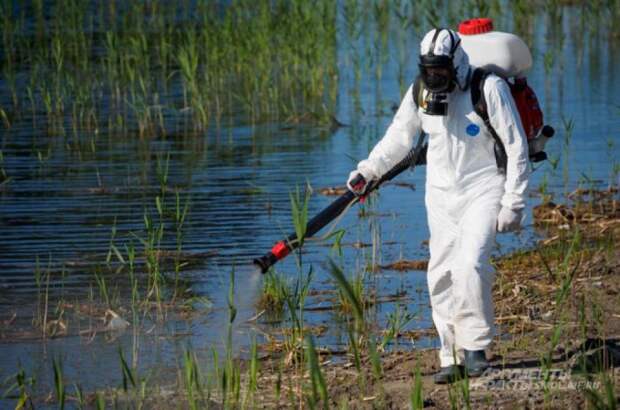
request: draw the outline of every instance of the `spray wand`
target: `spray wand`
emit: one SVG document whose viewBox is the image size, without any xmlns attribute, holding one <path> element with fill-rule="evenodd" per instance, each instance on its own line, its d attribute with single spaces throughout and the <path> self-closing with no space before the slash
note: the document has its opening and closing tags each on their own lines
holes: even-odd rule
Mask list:
<svg viewBox="0 0 620 410">
<path fill-rule="evenodd" d="M 305 238 L 311 237 L 336 218 L 351 206 L 360 201 L 362 197 L 357 195 L 350 191 L 347 191 L 320 212 L 308 222 L 306 229 Z M 384 183 L 391 180 L 398 175 L 409 168 L 413 168 L 418 165 L 424 165 L 426 162 L 426 153 L 427 145 L 424 144 L 424 134 L 420 133 L 417 144 L 403 159 L 379 179 L 371 182 L 364 195 L 365 196 L 377 189 Z M 260 267 L 262 273 L 266 273 L 270 267 L 285 257 L 292 251 L 299 247 L 300 242 L 294 232 L 285 239 L 278 242 L 273 246 L 271 250 L 261 257 L 253 260 L 254 264 Z M 360 174 L 356 179 L 352 181 L 352 185 L 360 184 L 362 177 Z"/>
</svg>

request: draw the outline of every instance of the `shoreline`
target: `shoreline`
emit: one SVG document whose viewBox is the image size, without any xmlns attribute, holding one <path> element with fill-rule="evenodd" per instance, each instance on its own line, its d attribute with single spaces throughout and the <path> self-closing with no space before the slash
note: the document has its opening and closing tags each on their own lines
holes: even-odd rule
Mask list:
<svg viewBox="0 0 620 410">
<path fill-rule="evenodd" d="M 435 385 L 431 377 L 439 368 L 437 349 L 387 352 L 380 355 L 381 375 L 374 374 L 371 354 L 361 356 L 361 371 L 356 370 L 351 354 L 339 355 L 341 359 L 335 364 L 325 352 L 319 355 L 320 367 L 327 389 L 329 407 L 342 408 L 411 408 L 418 368 L 421 376 L 421 392 L 424 408 L 516 408 L 548 407 L 553 408 L 598 408 L 596 392 L 605 400 L 606 383 L 612 385 L 616 401 L 620 392 L 620 245 L 620 207 L 616 191 L 578 192 L 572 196 L 573 205 L 557 205 L 550 202 L 534 207 L 535 224 L 548 233 L 533 250 L 515 252 L 496 261 L 497 275 L 494 286 L 494 297 L 498 334 L 487 354 L 492 366 L 482 377 L 460 381 L 451 385 Z M 304 402 L 312 376 L 303 366 L 294 366 L 281 370 L 276 359 L 270 359 L 263 363 L 257 392 L 264 407 L 293 408 Z M 279 395 L 268 393 L 279 380 L 282 384 Z"/>
<path fill-rule="evenodd" d="M 232 326 L 228 326 L 228 346 L 225 354 L 212 353 L 217 365 L 208 372 L 201 370 L 196 350 L 186 349 L 183 361 L 160 369 L 160 375 L 169 374 L 165 379 L 151 380 L 128 365 L 120 352 L 123 387 L 107 386 L 93 392 L 84 392 L 68 385 L 67 401 L 95 407 L 112 403 L 123 406 L 169 408 L 302 408 L 399 409 L 422 408 L 605 408 L 617 402 L 620 393 L 620 202 L 617 190 L 585 191 L 569 197 L 570 204 L 558 205 L 548 202 L 534 208 L 535 225 L 547 234 L 532 249 L 516 251 L 493 261 L 497 271 L 494 287 L 495 316 L 498 332 L 487 355 L 492 366 L 482 377 L 462 380 L 450 385 L 435 385 L 432 376 L 440 367 L 436 348 L 381 351 L 390 343 L 378 343 L 389 331 L 363 321 L 366 300 L 356 314 L 355 294 L 340 297 L 347 307 L 339 306 L 337 312 L 349 329 L 349 343 L 337 351 L 314 346 L 314 335 L 322 329 L 303 326 L 303 330 L 288 328 L 270 342 L 259 345 L 254 342 L 243 359 L 232 350 Z M 44 395 L 33 391 L 34 381 L 22 372 L 22 384 L 17 383 L 13 397 L 34 407 L 51 406 L 59 400 L 53 390 Z M 400 327 L 390 340 L 435 337 L 434 328 L 403 331 Z M 235 320 L 236 308 L 229 298 L 230 325 Z M 343 274 L 342 281 L 332 272 L 341 293 L 347 281 Z"/>
</svg>

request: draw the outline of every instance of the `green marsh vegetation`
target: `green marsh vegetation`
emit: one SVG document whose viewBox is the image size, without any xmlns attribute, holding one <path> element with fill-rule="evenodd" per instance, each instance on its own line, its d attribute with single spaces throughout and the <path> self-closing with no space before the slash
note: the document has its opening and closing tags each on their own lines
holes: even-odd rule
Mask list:
<svg viewBox="0 0 620 410">
<path fill-rule="evenodd" d="M 64 134 L 105 130 L 124 135 L 135 132 L 142 137 L 177 132 L 177 128 L 199 131 L 234 116 L 251 123 L 263 121 L 299 121 L 324 122 L 333 113 L 338 72 L 336 66 L 335 3 L 327 1 L 309 3 L 302 1 L 236 1 L 228 6 L 209 2 L 173 3 L 155 0 L 146 4 L 138 1 L 101 3 L 98 7 L 84 0 L 73 0 L 66 2 L 55 1 L 44 5 L 39 0 L 19 8 L 12 1 L 2 2 L 2 70 L 9 98 L 1 108 L 5 126 L 27 118 L 34 127 L 45 126 L 49 132 Z M 170 118 L 183 120 L 183 124 L 171 123 Z"/>
<path fill-rule="evenodd" d="M 367 309 L 360 301 L 354 285 L 337 263 L 329 261 L 330 272 L 338 290 L 352 307 L 347 314 L 348 344 L 345 365 L 317 365 L 314 341 L 308 342 L 307 401 L 317 408 L 328 398 L 331 405 L 341 406 L 401 404 L 408 400 L 412 408 L 422 408 L 428 399 L 436 406 L 450 408 L 475 408 L 492 405 L 498 398 L 509 397 L 517 403 L 534 403 L 538 406 L 552 408 L 560 400 L 564 403 L 579 403 L 588 408 L 614 408 L 618 388 L 617 376 L 609 362 L 615 353 L 605 349 L 605 344 L 610 343 L 609 349 L 616 349 L 613 340 L 608 339 L 618 328 L 607 321 L 615 311 L 614 295 L 620 288 L 616 277 L 608 277 L 607 291 L 597 281 L 612 268 L 617 250 L 616 238 L 618 213 L 612 209 L 618 198 L 613 191 L 599 198 L 605 203 L 593 211 L 586 192 L 582 198 L 576 198 L 568 211 L 575 215 L 568 230 L 540 214 L 536 219 L 549 227 L 549 238 L 530 250 L 518 252 L 499 261 L 500 278 L 496 292 L 499 320 L 508 327 L 495 350 L 502 355 L 497 371 L 500 375 L 490 377 L 491 382 L 502 383 L 501 372 L 514 370 L 526 354 L 535 364 L 523 369 L 537 375 L 527 380 L 532 385 L 527 397 L 507 391 L 480 390 L 480 385 L 465 377 L 444 389 L 433 387 L 434 395 L 428 396 L 421 370 L 429 371 L 428 357 L 424 360 L 418 351 L 415 355 L 396 356 L 393 360 L 407 362 L 410 383 L 405 387 L 395 387 L 395 378 L 402 377 L 404 370 L 394 371 L 399 366 L 390 362 L 390 354 L 379 355 L 381 344 L 398 332 L 399 325 L 413 319 L 407 313 L 397 310 L 392 314 L 382 342 L 377 338 L 375 324 L 370 321 Z M 295 370 L 285 366 L 288 377 L 304 377 Z M 567 383 L 580 383 L 586 387 L 566 390 Z M 383 396 L 387 384 L 396 398 Z M 293 396 L 287 405 L 294 406 L 300 396 Z M 348 380 L 343 382 L 337 375 L 346 371 Z M 323 382 L 328 386 L 327 392 L 321 391 Z M 580 374 L 578 368 L 588 368 Z M 350 378 L 352 371 L 358 377 Z M 337 383 L 347 384 L 345 389 Z"/>
</svg>

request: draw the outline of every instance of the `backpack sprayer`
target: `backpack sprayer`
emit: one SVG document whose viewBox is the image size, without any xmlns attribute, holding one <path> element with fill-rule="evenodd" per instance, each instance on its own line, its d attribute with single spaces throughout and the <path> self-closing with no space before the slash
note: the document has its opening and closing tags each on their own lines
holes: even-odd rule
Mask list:
<svg viewBox="0 0 620 410">
<path fill-rule="evenodd" d="M 532 58 L 529 48 L 522 39 L 511 33 L 507 33 L 494 30 L 492 18 L 477 18 L 464 21 L 459 24 L 459 32 L 462 48 L 468 56 L 470 65 L 476 68 L 473 73 L 470 86 L 472 102 L 475 111 L 483 120 L 496 142 L 496 158 L 498 162 L 498 167 L 505 170 L 506 162 L 506 154 L 502 143 L 489 121 L 483 89 L 485 80 L 489 73 L 494 73 L 507 82 L 521 121 L 528 144 L 528 152 L 530 161 L 534 163 L 546 160 L 548 155 L 544 152 L 545 145 L 556 131 L 549 125 L 544 124 L 542 111 L 535 93 L 530 87 L 524 74 L 532 65 Z"/>
<path fill-rule="evenodd" d="M 409 168 L 413 168 L 417 165 L 421 165 L 425 164 L 426 157 L 425 153 L 427 146 L 423 144 L 425 135 L 420 133 L 417 144 L 402 160 L 379 179 L 371 182 L 363 196 L 357 196 L 353 192 L 348 191 L 330 204 L 309 221 L 306 228 L 305 238 L 311 237 L 335 219 L 351 206 L 360 201 L 363 197 L 376 190 L 384 183 L 391 180 L 398 175 Z M 278 242 L 273 246 L 271 250 L 261 257 L 253 260 L 254 264 L 260 267 L 262 273 L 266 273 L 270 267 L 285 257 L 292 251 L 298 248 L 300 243 L 295 232 L 285 239 Z M 360 184 L 362 177 L 361 175 L 352 181 L 352 185 Z"/>
</svg>

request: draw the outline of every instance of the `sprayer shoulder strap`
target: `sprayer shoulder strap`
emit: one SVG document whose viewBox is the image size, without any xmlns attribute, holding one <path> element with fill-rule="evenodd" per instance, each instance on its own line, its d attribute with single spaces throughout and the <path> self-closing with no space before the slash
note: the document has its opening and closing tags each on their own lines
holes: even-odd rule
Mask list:
<svg viewBox="0 0 620 410">
<path fill-rule="evenodd" d="M 413 102 L 417 110 L 422 104 L 423 94 L 423 87 L 421 77 L 419 74 L 415 79 L 413 84 L 412 91 L 412 96 Z M 428 147 L 428 144 L 424 144 L 424 134 L 425 133 L 421 132 L 419 138 L 417 151 L 420 151 L 416 155 L 414 165 L 426 165 L 427 162 L 426 159 Z"/>
<path fill-rule="evenodd" d="M 484 91 L 484 86 L 486 79 L 491 73 L 477 67 L 473 72 L 470 84 L 472 105 L 474 110 L 483 120 L 487 129 L 495 141 L 494 147 L 494 151 L 498 168 L 502 173 L 506 174 L 507 155 L 503 144 L 496 131 L 490 123 Z"/>
<path fill-rule="evenodd" d="M 421 78 L 420 74 L 415 78 L 412 91 L 412 95 L 413 101 L 417 109 L 418 108 L 422 105 L 422 99 L 423 87 Z"/>
</svg>

